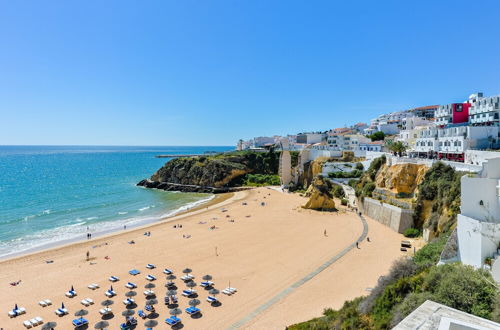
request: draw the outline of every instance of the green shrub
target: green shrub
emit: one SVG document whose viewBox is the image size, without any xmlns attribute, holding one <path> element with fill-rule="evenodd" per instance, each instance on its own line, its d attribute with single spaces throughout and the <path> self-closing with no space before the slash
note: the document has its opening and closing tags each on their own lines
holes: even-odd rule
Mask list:
<svg viewBox="0 0 500 330">
<path fill-rule="evenodd" d="M 332 172 L 328 173 L 328 177 L 333 178 L 359 178 L 363 174 L 362 170 L 355 169 L 355 170 L 348 172 L 340 171 L 336 172 Z"/>
<path fill-rule="evenodd" d="M 332 192 L 333 196 L 339 198 L 344 198 L 345 196 L 344 189 L 339 185 L 335 184 L 333 187 Z"/>
<path fill-rule="evenodd" d="M 348 181 L 348 185 L 354 188 L 355 188 L 357 184 L 360 181 L 356 179 L 351 179 Z"/>
<path fill-rule="evenodd" d="M 364 167 L 362 163 L 358 162 L 355 167 L 355 169 L 362 171 L 364 170 Z"/>
<path fill-rule="evenodd" d="M 362 192 L 363 196 L 372 197 L 372 193 L 375 189 L 376 187 L 375 183 L 371 182 L 369 182 L 363 187 Z"/>
<path fill-rule="evenodd" d="M 244 184 L 247 186 L 261 186 L 276 185 L 280 185 L 281 183 L 279 175 L 263 174 L 247 174 L 244 180 Z"/>
<path fill-rule="evenodd" d="M 342 198 L 341 201 L 341 205 L 346 206 L 348 205 L 348 200 L 344 198 Z"/>
<path fill-rule="evenodd" d="M 409 228 L 405 230 L 403 234 L 405 237 L 412 238 L 420 236 L 420 230 L 419 230 L 415 228 Z"/>
<path fill-rule="evenodd" d="M 427 244 L 419 250 L 416 253 L 413 258 L 414 262 L 418 265 L 424 267 L 428 267 L 435 264 L 439 261 L 440 255 L 446 243 L 447 239 L 447 235 L 443 235 L 438 238 Z"/>
</svg>

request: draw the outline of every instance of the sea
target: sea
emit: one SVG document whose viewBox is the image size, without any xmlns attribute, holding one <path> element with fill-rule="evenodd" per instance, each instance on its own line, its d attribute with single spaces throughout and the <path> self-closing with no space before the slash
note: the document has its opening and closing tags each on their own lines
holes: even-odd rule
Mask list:
<svg viewBox="0 0 500 330">
<path fill-rule="evenodd" d="M 161 154 L 202 154 L 206 152 L 220 152 L 234 149 L 234 147 L 207 146 L 184 147 L 168 146 L 164 147 L 108 146 L 0 146 L 0 258 L 5 258 L 72 241 L 84 239 L 89 231 L 95 237 L 107 233 L 156 221 L 163 217 L 171 216 L 205 202 L 214 197 L 210 194 L 169 192 L 135 186 L 137 182 L 150 176 L 170 159 L 154 157 Z"/>
</svg>

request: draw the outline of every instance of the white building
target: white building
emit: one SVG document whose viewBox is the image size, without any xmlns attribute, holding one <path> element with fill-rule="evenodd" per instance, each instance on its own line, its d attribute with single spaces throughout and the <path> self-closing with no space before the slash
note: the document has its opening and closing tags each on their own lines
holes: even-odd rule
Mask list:
<svg viewBox="0 0 500 330">
<path fill-rule="evenodd" d="M 500 324 L 471 314 L 466 313 L 448 306 L 437 303 L 430 300 L 427 300 L 411 313 L 392 329 L 395 330 L 500 330 Z"/>
<path fill-rule="evenodd" d="M 268 144 L 274 144 L 275 142 L 275 138 L 273 137 L 255 137 L 253 140 L 253 147 L 258 148 L 262 147 Z"/>
<path fill-rule="evenodd" d="M 455 126 L 438 130 L 439 154 L 439 158 L 446 158 L 450 159 L 455 158 L 459 158 L 460 161 L 464 161 L 464 152 L 470 149 L 481 149 L 496 148 L 499 136 L 499 128 L 495 126 Z"/>
<path fill-rule="evenodd" d="M 438 152 L 439 151 L 438 134 L 439 129 L 434 126 L 429 126 L 424 129 L 418 131 L 417 136 L 415 143 L 414 150 L 418 155 L 423 156 L 428 156 Z"/>
<path fill-rule="evenodd" d="M 498 249 L 500 241 L 500 157 L 487 161 L 483 166 L 483 170 L 475 176 L 470 175 L 466 175 L 461 178 L 461 212 L 458 216 L 457 234 L 458 236 L 459 256 L 462 263 L 473 266 L 480 269 L 485 263 L 486 258 L 494 258 L 492 270 L 494 278 L 500 282 L 500 260 L 498 257 Z"/>
<path fill-rule="evenodd" d="M 363 143 L 367 143 L 371 140 L 360 134 L 345 134 L 329 133 L 327 139 L 327 143 L 329 147 L 339 150 L 345 150 L 349 151 L 360 150 L 359 145 Z"/>
<path fill-rule="evenodd" d="M 359 150 L 365 151 L 380 152 L 382 151 L 384 143 L 383 141 L 376 141 L 370 142 L 372 141 L 368 142 L 364 142 L 359 144 Z"/>
<path fill-rule="evenodd" d="M 500 120 L 500 95 L 489 97 L 481 97 L 476 100 L 476 102 L 472 103 L 471 107 L 469 110 L 469 122 L 473 125 L 492 125 L 499 126 Z"/>
<path fill-rule="evenodd" d="M 326 134 L 321 132 L 312 132 L 310 133 L 303 133 L 297 134 L 296 141 L 298 143 L 310 144 L 319 143 L 323 141 L 326 137 Z"/>
</svg>

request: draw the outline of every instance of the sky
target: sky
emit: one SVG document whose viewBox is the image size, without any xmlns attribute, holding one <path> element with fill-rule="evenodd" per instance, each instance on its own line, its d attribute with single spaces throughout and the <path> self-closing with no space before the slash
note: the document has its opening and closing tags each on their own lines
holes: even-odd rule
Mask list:
<svg viewBox="0 0 500 330">
<path fill-rule="evenodd" d="M 418 106 L 464 101 L 472 93 L 481 91 L 488 95 L 500 94 L 500 1 L 315 1 L 231 0 L 134 1 L 68 0 L 20 1 L 0 1 L 0 145 L 235 145 L 238 139 L 324 130 L 360 122 L 366 122 L 380 114 Z"/>
</svg>

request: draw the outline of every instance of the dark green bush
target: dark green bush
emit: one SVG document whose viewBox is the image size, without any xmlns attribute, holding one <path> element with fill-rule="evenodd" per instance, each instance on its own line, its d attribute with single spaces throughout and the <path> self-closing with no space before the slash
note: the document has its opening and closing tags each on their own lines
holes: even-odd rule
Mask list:
<svg viewBox="0 0 500 330">
<path fill-rule="evenodd" d="M 348 200 L 344 198 L 342 198 L 341 201 L 341 205 L 346 206 L 348 205 Z"/>
<path fill-rule="evenodd" d="M 279 175 L 261 174 L 247 174 L 244 180 L 244 184 L 248 186 L 260 186 L 275 185 L 279 185 L 281 184 Z"/>
<path fill-rule="evenodd" d="M 355 167 L 355 169 L 360 170 L 360 171 L 364 170 L 364 167 L 362 163 L 358 162 Z"/>
<path fill-rule="evenodd" d="M 420 236 L 420 230 L 419 230 L 415 228 L 409 228 L 405 230 L 403 234 L 405 237 L 412 238 Z"/>
<path fill-rule="evenodd" d="M 344 198 L 345 196 L 344 189 L 339 185 L 335 184 L 333 187 L 332 192 L 333 196 L 339 198 Z"/>
</svg>

